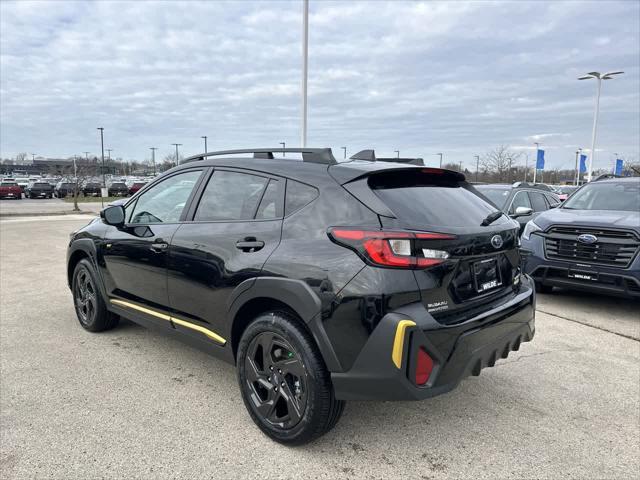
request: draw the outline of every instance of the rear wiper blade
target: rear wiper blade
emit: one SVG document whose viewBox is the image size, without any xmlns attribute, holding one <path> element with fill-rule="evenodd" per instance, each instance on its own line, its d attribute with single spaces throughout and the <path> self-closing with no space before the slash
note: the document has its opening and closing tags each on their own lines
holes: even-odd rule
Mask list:
<svg viewBox="0 0 640 480">
<path fill-rule="evenodd" d="M 482 221 L 481 226 L 488 226 L 499 218 L 505 213 L 501 211 L 496 211 L 491 213 Z"/>
</svg>

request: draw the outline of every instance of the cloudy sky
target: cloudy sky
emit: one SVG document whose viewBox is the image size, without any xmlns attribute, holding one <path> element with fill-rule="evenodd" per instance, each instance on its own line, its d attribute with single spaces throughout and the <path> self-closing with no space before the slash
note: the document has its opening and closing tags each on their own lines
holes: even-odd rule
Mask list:
<svg viewBox="0 0 640 480">
<path fill-rule="evenodd" d="M 332 146 L 337 156 L 345 145 L 350 153 L 366 148 L 375 148 L 379 156 L 390 155 L 398 148 L 403 156 L 421 156 L 435 165 L 437 152 L 444 152 L 446 160 L 473 165 L 473 154 L 481 154 L 502 143 L 532 153 L 532 142 L 539 141 L 547 151 L 547 166 L 572 167 L 576 148 L 590 145 L 596 82 L 575 79 L 587 71 L 625 70 L 625 74 L 603 85 L 596 167 L 611 166 L 615 151 L 628 158 L 638 158 L 640 147 L 640 3 L 636 1 L 578 2 L 378 2 L 333 2 L 311 0 L 309 50 L 309 146 Z M 149 158 L 149 146 L 157 146 L 161 156 L 170 152 L 172 142 L 182 143 L 184 155 L 202 151 L 201 135 L 209 136 L 209 150 L 300 143 L 301 2 L 77 1 L 0 2 L 0 156 L 6 159 L 21 151 L 49 157 L 65 157 L 87 151 L 99 153 L 98 125 L 105 127 L 105 148 L 112 148 L 114 156 L 130 159 Z"/>
</svg>

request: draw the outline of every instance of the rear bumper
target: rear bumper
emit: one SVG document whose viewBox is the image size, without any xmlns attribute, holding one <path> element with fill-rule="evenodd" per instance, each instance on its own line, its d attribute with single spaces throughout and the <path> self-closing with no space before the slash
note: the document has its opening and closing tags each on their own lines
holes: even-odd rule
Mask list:
<svg viewBox="0 0 640 480">
<path fill-rule="evenodd" d="M 453 389 L 467 376 L 480 374 L 482 368 L 494 366 L 498 358 L 506 358 L 511 351 L 519 350 L 521 343 L 532 340 L 535 333 L 535 296 L 530 279 L 524 278 L 519 292 L 503 304 L 461 324 L 447 326 L 437 323 L 420 303 L 405 307 L 396 312 L 385 315 L 370 337 L 353 366 L 348 372 L 332 373 L 332 379 L 337 399 L 345 400 L 419 400 L 445 393 Z M 414 383 L 417 353 L 422 347 L 434 361 L 434 368 L 426 385 L 417 387 Z M 402 346 L 402 358 L 398 369 L 392 358 L 393 346 L 401 320 L 410 320 L 416 324 L 404 330 Z"/>
</svg>

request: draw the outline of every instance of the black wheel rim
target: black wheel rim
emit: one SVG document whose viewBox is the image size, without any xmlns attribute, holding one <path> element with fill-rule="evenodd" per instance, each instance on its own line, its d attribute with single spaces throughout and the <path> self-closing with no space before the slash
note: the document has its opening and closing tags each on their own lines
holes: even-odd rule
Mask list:
<svg viewBox="0 0 640 480">
<path fill-rule="evenodd" d="M 86 269 L 82 268 L 77 273 L 74 292 L 76 309 L 80 321 L 86 325 L 91 324 L 94 319 L 96 312 L 96 291 L 93 282 L 89 273 Z"/>
<path fill-rule="evenodd" d="M 306 408 L 308 396 L 308 375 L 302 359 L 292 346 L 279 335 L 269 332 L 265 332 L 257 335 L 250 343 L 244 362 L 244 367 L 246 379 L 245 383 L 250 403 L 255 413 L 272 426 L 282 429 L 290 429 L 299 423 L 303 416 Z"/>
</svg>

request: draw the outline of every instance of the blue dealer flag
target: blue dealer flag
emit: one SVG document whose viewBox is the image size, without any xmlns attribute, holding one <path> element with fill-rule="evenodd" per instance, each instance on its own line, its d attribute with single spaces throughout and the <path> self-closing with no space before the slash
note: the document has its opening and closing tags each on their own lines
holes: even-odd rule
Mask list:
<svg viewBox="0 0 640 480">
<path fill-rule="evenodd" d="M 586 173 L 587 170 L 586 163 L 587 156 L 585 155 L 580 155 L 580 173 Z"/>
<path fill-rule="evenodd" d="M 536 169 L 541 170 L 545 169 L 544 168 L 544 150 L 537 150 L 537 154 Z"/>
<path fill-rule="evenodd" d="M 622 174 L 623 166 L 623 160 L 621 159 L 617 159 L 616 162 L 615 171 L 615 175 L 620 175 Z"/>
</svg>

